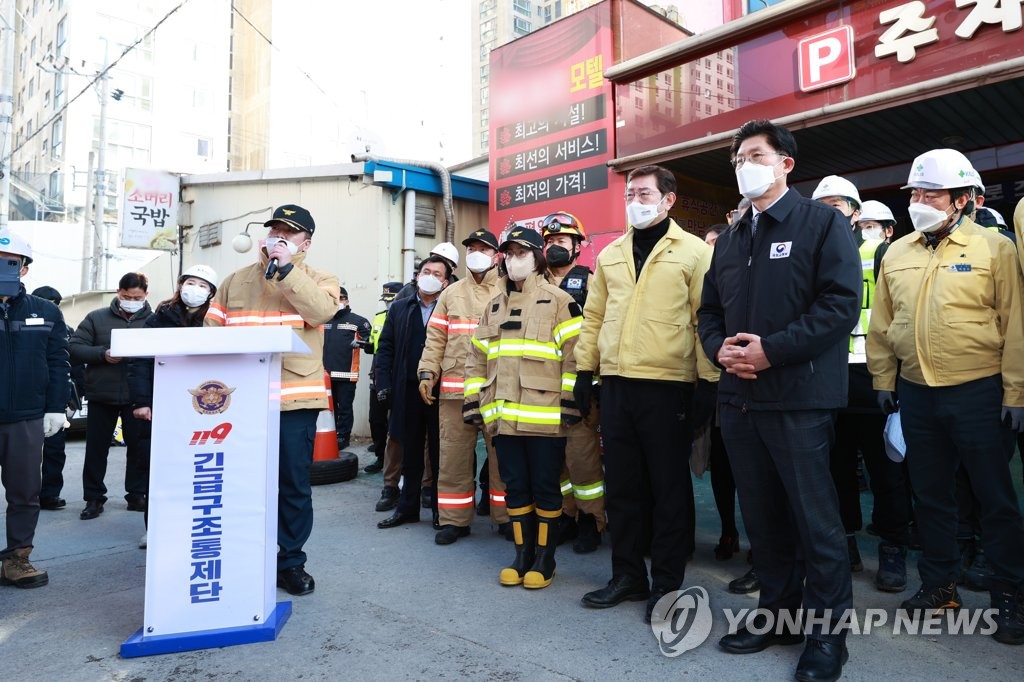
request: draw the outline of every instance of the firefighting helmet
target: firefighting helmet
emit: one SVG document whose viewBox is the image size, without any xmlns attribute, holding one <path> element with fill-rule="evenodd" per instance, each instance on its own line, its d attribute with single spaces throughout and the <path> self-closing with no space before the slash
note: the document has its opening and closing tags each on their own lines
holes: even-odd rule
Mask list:
<svg viewBox="0 0 1024 682">
<path fill-rule="evenodd" d="M 868 200 L 863 203 L 858 221 L 858 223 L 864 221 L 876 221 L 882 223 L 895 223 L 896 221 L 892 212 L 886 205 L 881 202 L 874 200 Z"/>
<path fill-rule="evenodd" d="M 192 277 L 198 278 L 203 280 L 209 284 L 212 292 L 216 292 L 219 282 L 217 274 L 214 269 L 209 266 L 201 264 L 197 264 L 189 267 L 183 272 L 179 279 L 179 285 L 184 282 L 187 278 Z"/>
<path fill-rule="evenodd" d="M 577 217 L 570 213 L 561 211 L 550 214 L 542 220 L 542 236 L 545 238 L 550 235 L 559 234 L 566 234 L 576 236 L 582 240 L 586 240 L 586 235 L 582 224 Z"/>
<path fill-rule="evenodd" d="M 900 189 L 922 189 L 926 190 L 953 189 L 969 187 L 977 188 L 980 182 L 980 176 L 965 155 L 955 149 L 934 149 L 918 156 L 912 163 L 907 183 Z"/>
<path fill-rule="evenodd" d="M 26 266 L 33 262 L 32 252 L 32 248 L 28 241 L 16 234 L 9 231 L 5 230 L 0 233 L 0 252 L 21 256 L 24 260 L 24 265 Z"/>
<path fill-rule="evenodd" d="M 823 178 L 814 191 L 812 195 L 812 199 L 817 200 L 829 197 L 839 196 L 845 198 L 852 203 L 852 206 L 855 210 L 860 208 L 861 202 L 858 190 L 853 183 L 846 179 L 835 175 L 831 175 Z"/>
<path fill-rule="evenodd" d="M 459 255 L 458 250 L 455 245 L 449 242 L 443 242 L 435 246 L 430 252 L 430 254 L 439 256 L 450 262 L 453 269 L 458 267 L 459 263 Z"/>
</svg>

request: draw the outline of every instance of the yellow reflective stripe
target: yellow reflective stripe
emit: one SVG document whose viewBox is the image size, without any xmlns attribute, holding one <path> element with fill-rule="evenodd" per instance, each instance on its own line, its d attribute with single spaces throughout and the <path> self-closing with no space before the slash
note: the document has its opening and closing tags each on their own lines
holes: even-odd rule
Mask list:
<svg viewBox="0 0 1024 682">
<path fill-rule="evenodd" d="M 477 338 L 478 337 L 472 336 L 472 343 L 482 352 L 489 355 L 489 346 L 488 342 Z"/>
<path fill-rule="evenodd" d="M 488 360 L 500 357 L 536 357 L 542 359 L 553 359 L 560 360 L 562 356 L 560 349 L 552 342 L 543 342 L 519 339 L 503 339 L 491 345 L 487 352 Z"/>
<path fill-rule="evenodd" d="M 482 377 L 472 377 L 466 379 L 464 385 L 464 395 L 467 397 L 478 394 L 485 383 L 486 379 Z"/>
<path fill-rule="evenodd" d="M 561 482 L 560 486 L 561 492 L 563 496 L 567 495 L 573 491 L 573 486 L 569 480 L 566 480 Z"/>
<path fill-rule="evenodd" d="M 559 425 L 561 421 L 561 407 L 547 407 L 523 405 L 502 400 L 498 400 L 481 406 L 481 413 L 484 423 L 489 423 L 501 419 L 512 422 L 518 422 L 534 424 L 546 424 Z"/>
<path fill-rule="evenodd" d="M 563 391 L 572 392 L 576 381 L 576 373 L 563 373 L 561 376 L 562 384 L 561 382 L 561 387 Z"/>
<path fill-rule="evenodd" d="M 565 341 L 579 334 L 584 319 L 580 316 L 576 316 L 556 326 L 553 331 L 553 337 L 558 347 L 561 348 Z"/>
<path fill-rule="evenodd" d="M 587 500 L 591 500 L 604 496 L 604 481 L 600 481 L 588 486 L 577 486 L 573 485 L 574 496 L 578 499 Z"/>
</svg>

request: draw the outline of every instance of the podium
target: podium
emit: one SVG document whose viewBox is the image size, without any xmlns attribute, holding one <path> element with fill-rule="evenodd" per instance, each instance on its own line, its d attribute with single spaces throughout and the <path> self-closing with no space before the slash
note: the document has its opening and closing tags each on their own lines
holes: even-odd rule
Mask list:
<svg viewBox="0 0 1024 682">
<path fill-rule="evenodd" d="M 274 640 L 291 613 L 291 602 L 276 602 L 277 503 L 281 353 L 307 353 L 311 351 L 288 326 L 114 330 L 110 347 L 113 357 L 155 357 L 144 625 L 120 646 L 124 658 Z"/>
</svg>

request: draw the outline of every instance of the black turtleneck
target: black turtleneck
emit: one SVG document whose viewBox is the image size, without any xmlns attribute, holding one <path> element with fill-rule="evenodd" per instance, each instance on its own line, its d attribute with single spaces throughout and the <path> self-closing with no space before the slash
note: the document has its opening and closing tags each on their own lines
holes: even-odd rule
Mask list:
<svg viewBox="0 0 1024 682">
<path fill-rule="evenodd" d="M 633 254 L 637 279 L 639 279 L 642 268 L 657 242 L 666 235 L 671 221 L 669 217 L 645 229 L 633 228 Z"/>
</svg>

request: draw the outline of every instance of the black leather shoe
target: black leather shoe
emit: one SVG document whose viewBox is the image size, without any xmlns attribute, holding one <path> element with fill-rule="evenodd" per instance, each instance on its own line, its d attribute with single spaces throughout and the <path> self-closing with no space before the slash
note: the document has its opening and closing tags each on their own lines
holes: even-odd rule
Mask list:
<svg viewBox="0 0 1024 682">
<path fill-rule="evenodd" d="M 641 601 L 646 600 L 651 596 L 649 586 L 646 579 L 627 576 L 616 576 L 611 579 L 605 587 L 585 594 L 581 600 L 583 606 L 591 608 L 607 608 L 615 606 L 624 601 Z"/>
<path fill-rule="evenodd" d="M 840 678 L 843 666 L 848 661 L 848 651 L 845 644 L 814 639 L 808 639 L 805 649 L 799 660 L 798 666 L 795 674 L 795 679 L 802 682 L 832 682 Z"/>
<path fill-rule="evenodd" d="M 80 520 L 88 520 L 97 518 L 103 511 L 104 504 L 102 501 L 94 500 L 88 500 L 86 506 L 80 514 Z"/>
<path fill-rule="evenodd" d="M 368 465 L 363 469 L 364 473 L 373 474 L 381 472 L 383 468 L 383 458 L 378 457 L 375 462 Z"/>
<path fill-rule="evenodd" d="M 439 545 L 447 545 L 455 543 L 460 538 L 470 535 L 470 527 L 466 527 L 451 525 L 444 525 L 435 536 L 435 543 Z"/>
<path fill-rule="evenodd" d="M 428 509 L 433 508 L 434 492 L 433 488 L 425 487 L 421 491 L 421 508 Z"/>
<path fill-rule="evenodd" d="M 59 497 L 40 497 L 39 502 L 41 510 L 57 510 L 66 506 L 66 500 Z"/>
<path fill-rule="evenodd" d="M 651 590 L 650 595 L 647 601 L 644 622 L 650 624 L 652 619 L 652 615 L 655 607 L 658 602 L 663 596 L 670 591 L 658 588 L 656 588 Z M 664 614 L 660 615 L 664 618 Z"/>
<path fill-rule="evenodd" d="M 419 517 L 418 514 L 403 514 L 396 511 L 392 516 L 378 523 L 377 526 L 380 529 L 385 529 L 397 527 L 407 523 L 414 523 L 419 521 Z"/>
<path fill-rule="evenodd" d="M 760 590 L 760 583 L 755 569 L 751 568 L 748 572 L 741 577 L 730 582 L 728 586 L 728 591 L 735 594 L 746 594 Z"/>
<path fill-rule="evenodd" d="M 753 634 L 745 627 L 741 627 L 736 633 L 724 635 L 719 641 L 720 648 L 729 653 L 736 654 L 747 654 L 756 653 L 775 645 L 795 645 L 804 642 L 804 635 L 800 633 L 789 633 L 777 634 L 770 632 L 763 634 Z"/>
<path fill-rule="evenodd" d="M 439 531 L 443 528 L 440 523 L 439 512 L 434 510 L 432 513 L 432 526 L 434 530 Z"/>
<path fill-rule="evenodd" d="M 125 495 L 125 499 L 127 503 L 127 511 L 145 512 L 147 507 L 147 495 L 136 493 L 130 493 Z"/>
<path fill-rule="evenodd" d="M 285 589 L 290 594 L 296 596 L 306 595 L 313 592 L 315 588 L 315 580 L 304 570 L 304 566 L 299 566 L 277 571 L 277 587 Z"/>
<path fill-rule="evenodd" d="M 391 511 L 396 508 L 399 500 L 400 492 L 399 487 L 386 486 L 382 489 L 381 496 L 375 506 L 375 510 L 379 512 Z"/>
</svg>

